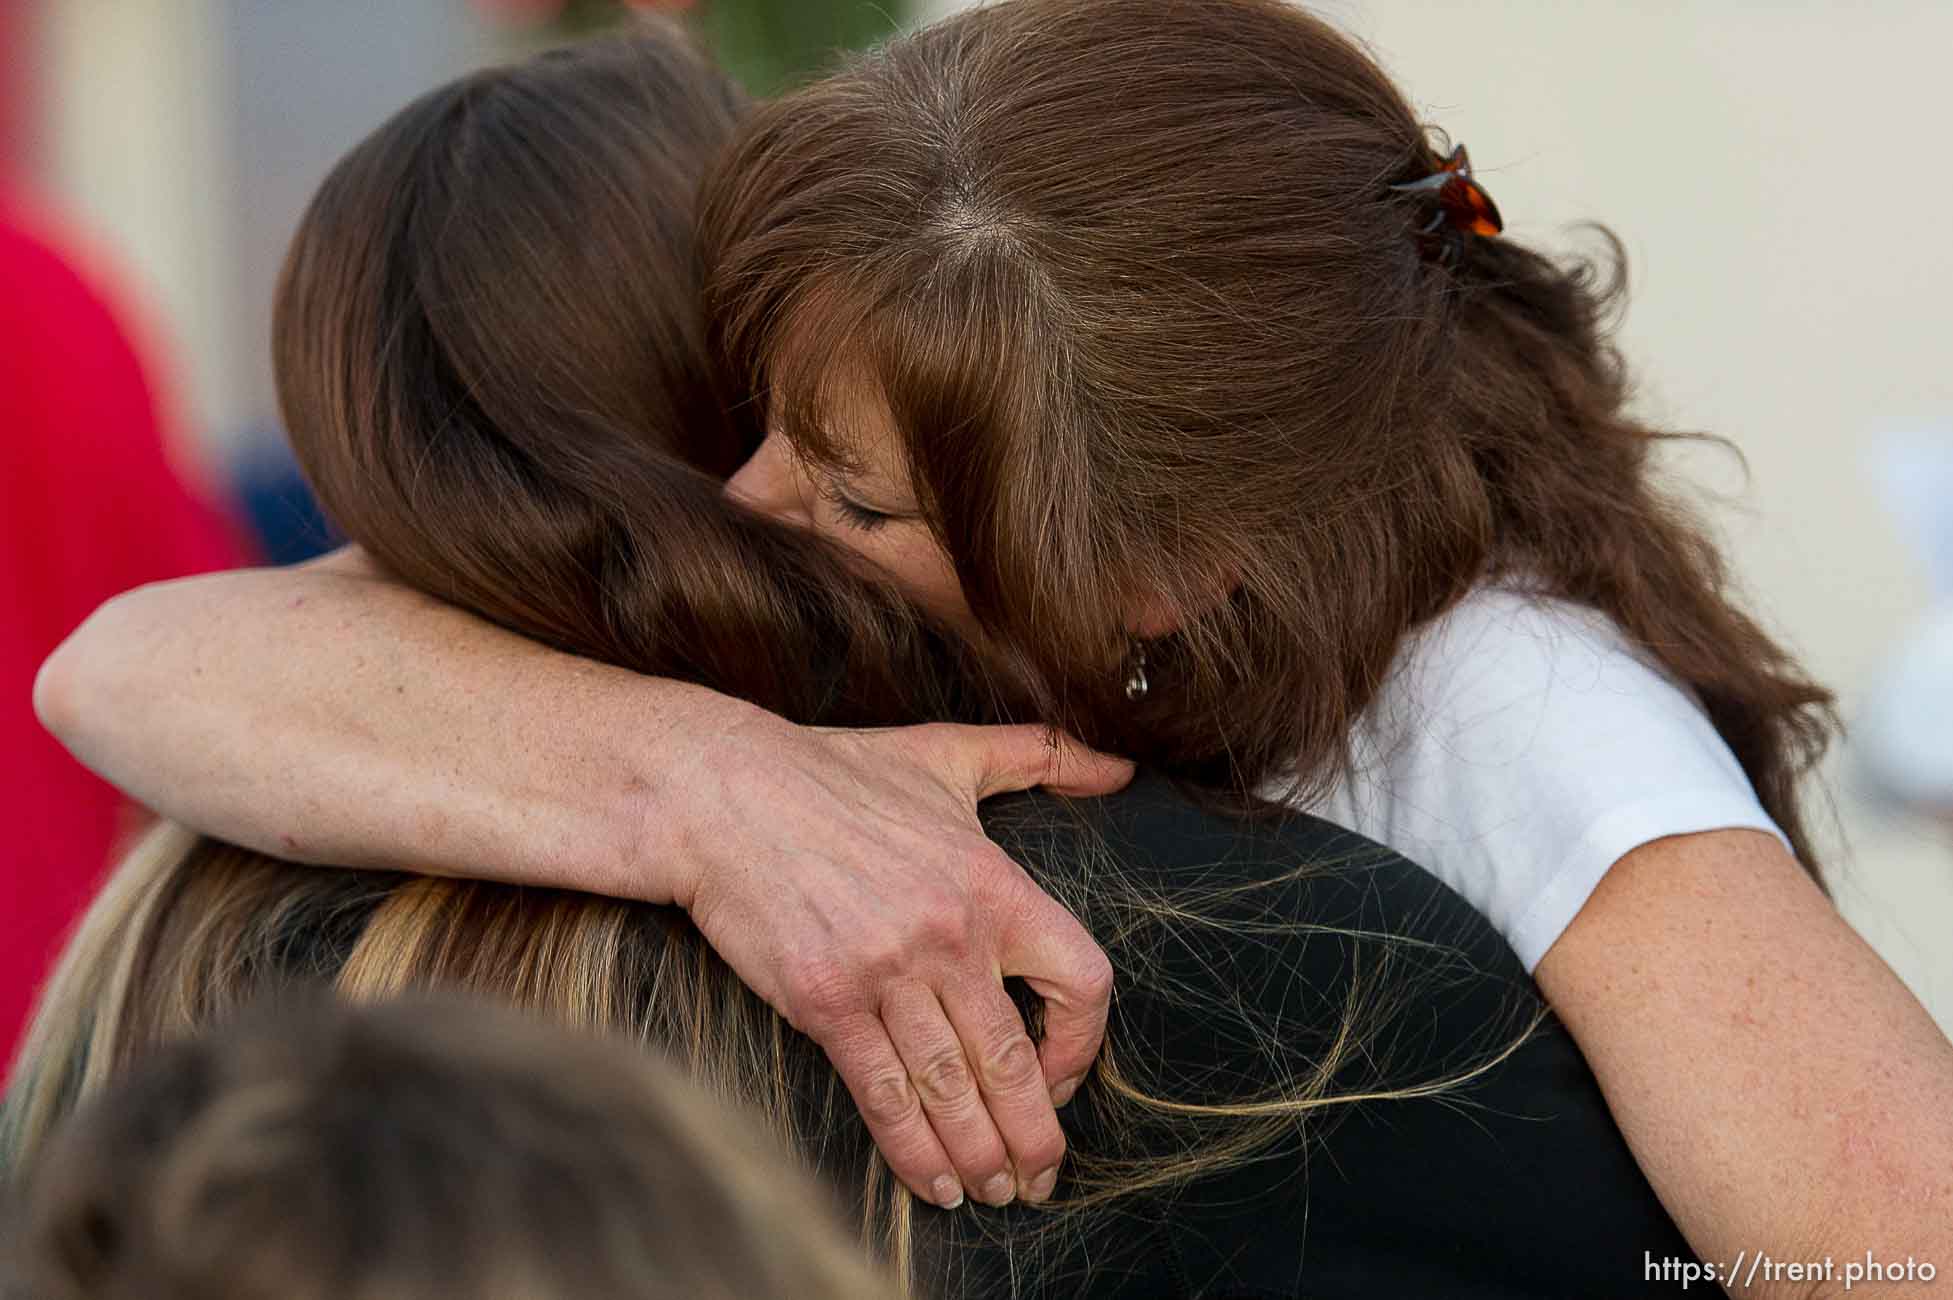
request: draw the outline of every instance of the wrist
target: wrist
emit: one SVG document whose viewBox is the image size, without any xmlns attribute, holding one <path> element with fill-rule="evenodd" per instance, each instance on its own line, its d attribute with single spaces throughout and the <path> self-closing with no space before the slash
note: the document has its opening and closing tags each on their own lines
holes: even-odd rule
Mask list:
<svg viewBox="0 0 1953 1300">
<path fill-rule="evenodd" d="M 629 745 L 620 751 L 629 755 L 610 819 L 612 843 L 620 846 L 623 878 L 634 883 L 627 895 L 691 909 L 702 877 L 711 870 L 724 843 L 723 818 L 732 801 L 728 794 L 752 769 L 758 755 L 777 751 L 794 724 L 749 702 L 689 684 L 661 682 L 660 696 L 639 709 Z"/>
</svg>

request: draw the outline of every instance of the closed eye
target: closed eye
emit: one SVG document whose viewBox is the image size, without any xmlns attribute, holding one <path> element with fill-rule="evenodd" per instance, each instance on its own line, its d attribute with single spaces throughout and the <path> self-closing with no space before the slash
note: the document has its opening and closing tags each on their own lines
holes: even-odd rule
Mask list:
<svg viewBox="0 0 1953 1300">
<path fill-rule="evenodd" d="M 849 498 L 831 485 L 825 485 L 822 490 L 823 494 L 836 509 L 846 523 L 862 532 L 874 532 L 889 523 L 895 516 L 865 506 Z"/>
</svg>

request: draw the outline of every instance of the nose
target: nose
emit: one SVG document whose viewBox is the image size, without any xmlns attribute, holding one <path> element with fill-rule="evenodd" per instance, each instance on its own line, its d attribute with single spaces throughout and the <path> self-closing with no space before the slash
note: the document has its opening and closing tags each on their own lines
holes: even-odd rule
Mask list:
<svg viewBox="0 0 1953 1300">
<path fill-rule="evenodd" d="M 770 432 L 751 457 L 726 483 L 725 493 L 753 510 L 795 524 L 806 526 L 812 523 L 805 473 L 783 437 Z"/>
</svg>

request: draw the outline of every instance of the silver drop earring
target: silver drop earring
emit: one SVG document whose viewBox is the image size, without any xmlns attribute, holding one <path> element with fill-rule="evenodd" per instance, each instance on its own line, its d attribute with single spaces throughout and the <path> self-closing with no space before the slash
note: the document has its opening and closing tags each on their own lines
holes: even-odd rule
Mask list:
<svg viewBox="0 0 1953 1300">
<path fill-rule="evenodd" d="M 1137 642 L 1133 642 L 1129 668 L 1124 684 L 1124 694 L 1129 701 L 1139 701 L 1148 694 L 1149 684 L 1146 672 L 1146 657 L 1144 647 Z"/>
</svg>

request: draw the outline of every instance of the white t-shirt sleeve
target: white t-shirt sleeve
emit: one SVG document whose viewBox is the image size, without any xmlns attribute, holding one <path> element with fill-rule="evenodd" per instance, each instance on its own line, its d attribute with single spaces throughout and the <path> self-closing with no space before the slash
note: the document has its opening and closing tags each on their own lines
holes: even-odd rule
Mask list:
<svg viewBox="0 0 1953 1300">
<path fill-rule="evenodd" d="M 1354 735 L 1351 774 L 1309 811 L 1376 839 L 1431 871 L 1485 914 L 1531 971 L 1571 922 L 1611 865 L 1636 847 L 1669 835 L 1748 827 L 1783 836 L 1762 808 L 1739 765 L 1691 694 L 1642 658 L 1607 617 L 1564 601 L 1486 587 L 1425 628 L 1401 650 L 1385 687 Z"/>
</svg>

